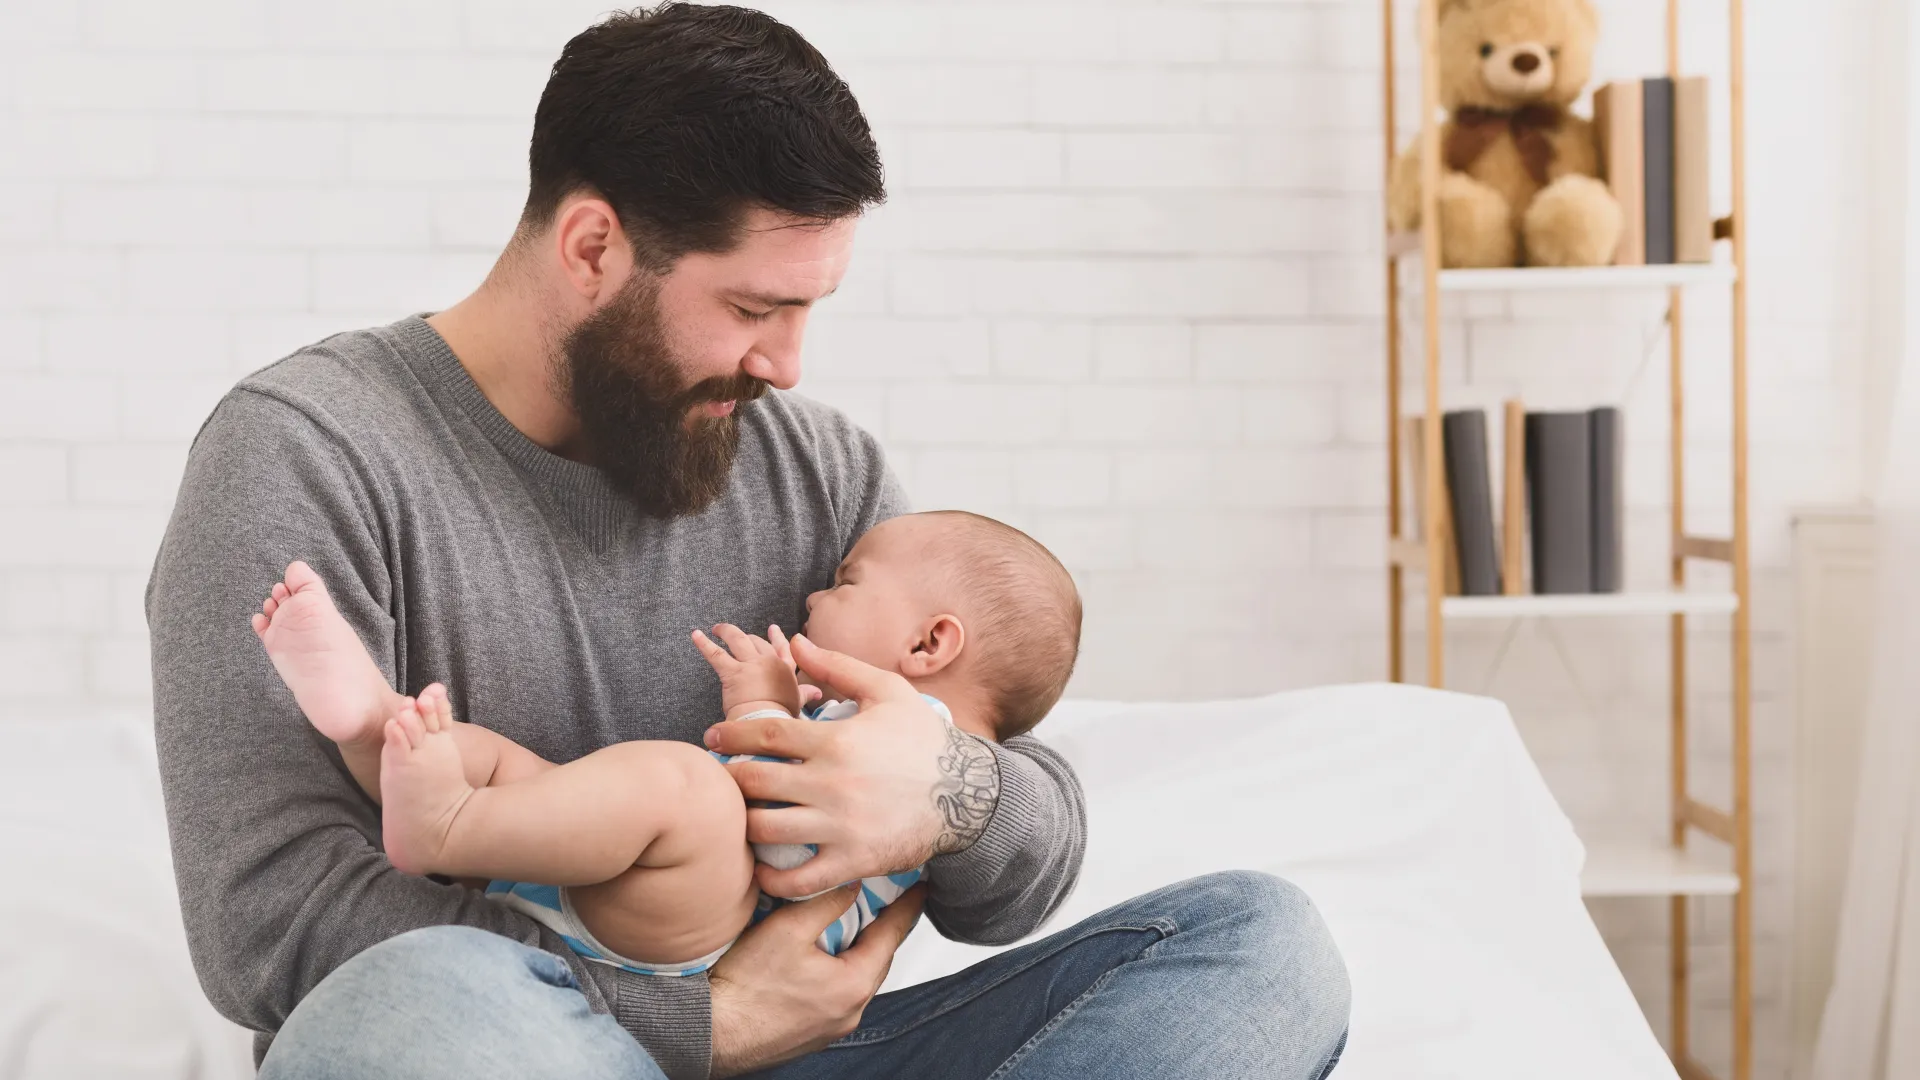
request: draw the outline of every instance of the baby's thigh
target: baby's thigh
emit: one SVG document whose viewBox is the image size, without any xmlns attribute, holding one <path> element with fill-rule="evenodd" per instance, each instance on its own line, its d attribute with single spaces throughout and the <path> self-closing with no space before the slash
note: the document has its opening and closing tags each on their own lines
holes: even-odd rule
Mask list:
<svg viewBox="0 0 1920 1080">
<path fill-rule="evenodd" d="M 745 803 L 727 770 L 703 750 L 686 745 L 684 754 L 673 749 L 680 783 L 658 795 L 672 799 L 672 818 L 634 867 L 601 884 L 570 888 L 571 901 L 589 930 L 610 949 L 641 961 L 675 963 L 701 956 L 727 943 L 746 926 L 759 893 L 753 882 L 753 856 L 745 838 Z M 657 752 L 663 743 L 643 744 Z"/>
</svg>

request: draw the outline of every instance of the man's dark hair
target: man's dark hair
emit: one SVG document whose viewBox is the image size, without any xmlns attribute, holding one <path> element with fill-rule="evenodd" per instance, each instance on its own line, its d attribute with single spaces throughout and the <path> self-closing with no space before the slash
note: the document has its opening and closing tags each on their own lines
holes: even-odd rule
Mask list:
<svg viewBox="0 0 1920 1080">
<path fill-rule="evenodd" d="M 723 252 L 733 247 L 744 212 L 761 206 L 819 222 L 847 218 L 885 197 L 881 163 L 868 123 L 848 87 L 801 34 L 763 13 L 737 7 L 671 3 L 612 14 L 569 41 L 553 68 L 537 108 L 530 150 L 530 190 L 522 227 L 546 226 L 566 197 L 587 188 L 609 201 L 643 264 L 660 273 L 687 252 Z"/>
</svg>

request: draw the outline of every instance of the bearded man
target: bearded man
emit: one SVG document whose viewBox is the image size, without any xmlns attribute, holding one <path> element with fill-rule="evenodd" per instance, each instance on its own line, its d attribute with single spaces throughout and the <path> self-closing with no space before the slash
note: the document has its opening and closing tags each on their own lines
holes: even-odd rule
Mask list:
<svg viewBox="0 0 1920 1080">
<path fill-rule="evenodd" d="M 517 230 L 484 284 L 448 310 L 324 339 L 246 378 L 218 405 L 197 438 L 148 592 L 160 760 L 182 908 L 200 981 L 219 1011 L 256 1032 L 263 1077 L 706 1077 L 750 1072 L 799 1077 L 1322 1077 L 1344 1044 L 1348 985 L 1325 927 L 1299 890 L 1262 874 L 1224 873 L 1169 887 L 938 982 L 875 997 L 894 951 L 923 910 L 949 938 L 1005 944 L 1036 931 L 1075 884 L 1085 843 L 1085 805 L 1070 766 L 1029 736 L 947 752 L 944 723 L 911 691 L 878 695 L 855 720 L 823 725 L 776 719 L 724 724 L 715 675 L 687 640 L 691 627 L 793 625 L 859 536 L 906 504 L 875 440 L 836 411 L 793 394 L 808 313 L 843 279 L 859 214 L 884 196 L 879 155 L 858 103 L 816 50 L 771 17 L 737 8 L 675 5 L 614 15 L 568 42 L 533 119 L 529 195 Z M 305 721 L 252 634 L 248 616 L 293 559 L 309 563 L 399 691 L 446 683 L 459 714 L 559 763 L 622 740 L 673 739 L 792 759 L 782 797 L 812 822 L 816 858 L 761 884 L 790 898 L 925 863 L 930 886 L 898 900 L 840 956 L 814 944 L 845 903 L 839 892 L 781 908 L 743 934 L 708 973 L 674 979 L 585 962 L 550 930 L 463 883 L 402 874 L 381 853 L 379 816 L 330 743 Z"/>
</svg>

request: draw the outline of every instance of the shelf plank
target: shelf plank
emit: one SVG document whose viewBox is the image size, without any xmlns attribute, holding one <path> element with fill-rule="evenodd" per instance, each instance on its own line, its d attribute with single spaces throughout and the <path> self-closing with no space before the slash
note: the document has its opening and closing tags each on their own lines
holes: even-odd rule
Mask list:
<svg viewBox="0 0 1920 1080">
<path fill-rule="evenodd" d="M 1731 284 L 1736 278 L 1736 269 L 1731 263 L 1707 263 L 1557 268 L 1517 267 L 1478 269 L 1444 269 L 1437 275 L 1441 292 L 1569 290 L 1644 289 Z M 1385 247 L 1389 258 L 1417 261 L 1421 255 L 1418 232 L 1389 235 Z"/>
<path fill-rule="evenodd" d="M 1441 292 L 1603 289 L 1660 289 L 1677 286 L 1695 286 L 1732 283 L 1736 274 L 1731 264 L 1710 263 L 1574 268 L 1516 268 L 1443 270 L 1439 275 Z"/>
<path fill-rule="evenodd" d="M 1730 263 L 1710 263 L 1556 268 L 1510 267 L 1479 269 L 1443 269 L 1438 276 L 1441 291 L 1517 291 L 1571 289 L 1656 289 L 1680 286 L 1731 284 L 1737 277 L 1736 267 Z M 1385 251 L 1390 259 L 1416 261 L 1422 257 L 1421 234 L 1416 232 L 1390 233 L 1385 240 Z"/>
<path fill-rule="evenodd" d="M 1599 617 L 1614 616 L 1687 614 L 1691 615 L 1730 614 L 1738 609 L 1738 595 L 1730 592 L 1651 591 L 1601 594 L 1567 594 L 1500 596 L 1448 596 L 1442 600 L 1442 616 L 1449 618 Z"/>
<path fill-rule="evenodd" d="M 1585 268 L 1512 268 L 1443 270 L 1439 276 L 1441 292 L 1624 289 L 1662 289 L 1677 286 L 1695 286 L 1732 283 L 1736 274 L 1733 266 L 1726 264 L 1669 264 L 1661 265 L 1589 267 Z"/>
<path fill-rule="evenodd" d="M 1652 840 L 1641 844 L 1598 844 L 1589 846 L 1581 877 L 1581 895 L 1592 897 L 1654 897 L 1679 895 L 1728 896 L 1738 893 L 1741 886 L 1726 849 L 1718 845 L 1697 843 L 1682 851 Z"/>
</svg>

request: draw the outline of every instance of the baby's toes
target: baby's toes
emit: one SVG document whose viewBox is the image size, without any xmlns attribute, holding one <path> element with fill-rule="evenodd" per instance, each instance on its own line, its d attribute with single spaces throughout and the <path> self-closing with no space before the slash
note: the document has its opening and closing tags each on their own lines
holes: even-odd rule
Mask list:
<svg viewBox="0 0 1920 1080">
<path fill-rule="evenodd" d="M 396 760 L 403 760 L 411 751 L 412 747 L 405 729 L 397 716 L 387 721 L 384 729 L 385 749 L 388 754 L 397 756 Z"/>
<path fill-rule="evenodd" d="M 394 718 L 402 730 L 410 748 L 417 748 L 425 740 L 426 730 L 414 702 L 410 702 L 401 708 Z"/>
<path fill-rule="evenodd" d="M 417 700 L 417 711 L 427 732 L 434 733 L 450 729 L 451 721 L 451 712 L 444 687 L 436 682 L 423 690 Z"/>
</svg>

